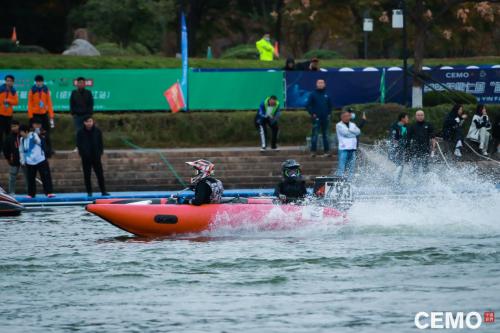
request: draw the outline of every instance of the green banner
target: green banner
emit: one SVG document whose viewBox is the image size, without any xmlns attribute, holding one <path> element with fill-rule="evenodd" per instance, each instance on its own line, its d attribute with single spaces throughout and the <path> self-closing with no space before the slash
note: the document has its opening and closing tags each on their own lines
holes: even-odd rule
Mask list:
<svg viewBox="0 0 500 333">
<path fill-rule="evenodd" d="M 282 71 L 191 71 L 189 78 L 189 108 L 192 110 L 242 110 L 257 109 L 260 103 L 267 97 L 273 95 L 277 96 L 283 106 L 284 94 L 284 79 Z"/>
<path fill-rule="evenodd" d="M 126 69 L 92 70 L 85 69 L 77 70 L 6 70 L 0 69 L 0 78 L 3 82 L 4 75 L 11 74 L 15 76 L 15 87 L 19 94 L 19 105 L 15 107 L 15 111 L 23 112 L 27 110 L 28 91 L 33 85 L 34 76 L 38 74 L 43 75 L 47 85 L 50 90 L 55 111 L 68 111 L 71 91 L 75 89 L 74 80 L 81 75 L 86 79 L 87 88 L 92 91 L 94 98 L 94 111 L 155 110 L 170 110 L 163 93 L 167 89 L 179 79 L 181 74 L 180 69 Z"/>
<path fill-rule="evenodd" d="M 0 69 L 0 84 L 7 73 L 15 76 L 15 87 L 19 94 L 20 104 L 14 108 L 18 112 L 25 112 L 27 108 L 28 91 L 33 86 L 34 77 L 38 74 L 43 75 L 46 83 L 50 90 L 55 111 L 68 111 L 71 91 L 75 89 L 75 79 L 81 76 L 86 79 L 87 88 L 93 92 L 95 111 L 170 110 L 163 93 L 181 77 L 181 69 L 120 69 L 98 70 L 80 69 L 62 70 L 6 70 Z M 276 95 L 283 106 L 284 94 L 283 71 L 207 71 L 189 70 L 189 110 L 243 110 L 256 109 L 262 100 L 271 95 Z"/>
</svg>

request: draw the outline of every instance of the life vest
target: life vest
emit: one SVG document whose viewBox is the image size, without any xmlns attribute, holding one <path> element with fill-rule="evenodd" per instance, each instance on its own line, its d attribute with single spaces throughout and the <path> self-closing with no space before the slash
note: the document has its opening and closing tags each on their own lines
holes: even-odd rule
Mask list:
<svg viewBox="0 0 500 333">
<path fill-rule="evenodd" d="M 220 203 L 221 201 L 224 189 L 221 181 L 217 179 L 209 177 L 210 178 L 206 178 L 203 180 L 211 189 L 210 203 Z"/>
</svg>

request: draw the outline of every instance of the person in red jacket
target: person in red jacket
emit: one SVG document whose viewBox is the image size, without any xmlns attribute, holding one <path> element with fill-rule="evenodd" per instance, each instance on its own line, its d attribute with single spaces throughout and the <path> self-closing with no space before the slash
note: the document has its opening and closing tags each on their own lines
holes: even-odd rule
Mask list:
<svg viewBox="0 0 500 333">
<path fill-rule="evenodd" d="M 48 152 L 47 157 L 51 156 L 53 152 L 50 136 L 50 130 L 55 127 L 54 118 L 54 112 L 50 92 L 48 88 L 44 83 L 44 78 L 40 75 L 35 75 L 35 85 L 29 90 L 28 99 L 28 116 L 30 120 L 30 126 L 35 119 L 41 123 L 46 133 L 46 147 Z"/>
<path fill-rule="evenodd" d="M 5 83 L 0 86 L 0 147 L 2 147 L 4 139 L 4 136 L 8 136 L 10 132 L 13 113 L 13 106 L 18 105 L 18 95 L 14 87 L 14 76 L 10 75 L 5 75 Z"/>
</svg>

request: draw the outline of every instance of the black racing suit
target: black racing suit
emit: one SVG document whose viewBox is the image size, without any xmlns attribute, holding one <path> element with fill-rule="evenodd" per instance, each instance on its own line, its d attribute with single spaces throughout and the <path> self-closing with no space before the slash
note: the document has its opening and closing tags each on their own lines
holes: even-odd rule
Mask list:
<svg viewBox="0 0 500 333">
<path fill-rule="evenodd" d="M 275 189 L 274 196 L 278 197 L 283 194 L 286 198 L 285 202 L 294 202 L 303 199 L 307 195 L 307 191 L 304 179 L 295 180 L 291 179 L 285 179 L 279 183 Z"/>
</svg>

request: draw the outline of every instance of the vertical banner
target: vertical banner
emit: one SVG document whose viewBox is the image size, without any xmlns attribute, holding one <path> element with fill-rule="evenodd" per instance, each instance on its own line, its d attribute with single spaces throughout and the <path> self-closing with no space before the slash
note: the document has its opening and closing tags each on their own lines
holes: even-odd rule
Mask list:
<svg viewBox="0 0 500 333">
<path fill-rule="evenodd" d="M 383 67 L 380 82 L 380 102 L 381 104 L 385 104 L 386 90 L 386 81 L 385 83 L 386 69 L 384 68 Z"/>
<path fill-rule="evenodd" d="M 182 78 L 181 85 L 186 104 L 186 110 L 189 110 L 189 106 L 188 83 L 188 34 L 185 17 L 184 12 L 182 12 L 181 17 L 181 44 L 182 66 Z"/>
</svg>

